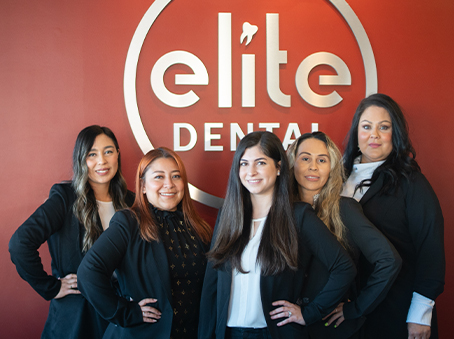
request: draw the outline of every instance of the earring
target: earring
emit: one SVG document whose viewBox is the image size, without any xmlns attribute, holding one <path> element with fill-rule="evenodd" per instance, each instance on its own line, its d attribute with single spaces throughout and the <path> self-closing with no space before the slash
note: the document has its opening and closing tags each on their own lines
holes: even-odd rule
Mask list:
<svg viewBox="0 0 454 339">
<path fill-rule="evenodd" d="M 278 169 L 277 175 L 279 176 L 280 175 L 280 171 Z"/>
</svg>

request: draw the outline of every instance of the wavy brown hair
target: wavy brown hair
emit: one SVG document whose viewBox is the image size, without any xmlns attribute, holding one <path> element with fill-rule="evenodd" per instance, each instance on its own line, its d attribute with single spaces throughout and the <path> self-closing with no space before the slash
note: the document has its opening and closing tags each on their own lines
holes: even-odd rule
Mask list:
<svg viewBox="0 0 454 339">
<path fill-rule="evenodd" d="M 182 200 L 179 204 L 184 216 L 185 223 L 192 226 L 199 238 L 205 243 L 209 243 L 212 235 L 212 229 L 199 215 L 195 209 L 189 193 L 188 181 L 186 171 L 183 163 L 180 157 L 173 151 L 165 147 L 161 147 L 150 151 L 141 158 L 136 174 L 136 195 L 134 203 L 131 209 L 134 212 L 139 224 L 140 234 L 143 239 L 148 242 L 155 241 L 159 241 L 159 234 L 158 225 L 152 210 L 150 209 L 146 194 L 142 192 L 145 184 L 145 176 L 151 164 L 156 160 L 162 158 L 166 158 L 173 159 L 176 163 L 180 172 L 180 175 L 184 183 L 184 192 Z"/>
<path fill-rule="evenodd" d="M 117 151 L 119 153 L 119 146 L 116 138 L 114 134 L 109 128 L 96 125 L 85 127 L 77 137 L 73 153 L 73 176 L 72 185 L 76 194 L 76 199 L 73 206 L 73 213 L 83 225 L 85 229 L 82 245 L 83 252 L 88 251 L 101 234 L 103 230 L 98 223 L 98 208 L 94 192 L 88 180 L 88 167 L 86 161 L 88 155 L 93 146 L 97 136 L 104 134 L 112 140 Z M 121 154 L 118 153 L 118 169 L 109 186 L 109 194 L 111 197 L 115 211 L 128 207 L 125 201 L 127 190 L 126 182 L 121 171 Z"/>
<path fill-rule="evenodd" d="M 299 185 L 295 177 L 294 168 L 298 154 L 297 154 L 299 146 L 306 140 L 311 139 L 316 139 L 323 142 L 327 149 L 330 162 L 330 173 L 327 181 L 319 193 L 319 197 L 315 204 L 315 211 L 317 215 L 324 223 L 328 228 L 336 237 L 339 242 L 345 247 L 347 247 L 347 242 L 345 238 L 346 230 L 341 218 L 339 204 L 344 178 L 344 170 L 341 153 L 333 141 L 323 132 L 315 132 L 311 133 L 306 133 L 302 135 L 291 145 L 287 151 L 290 166 L 291 184 L 291 191 L 294 199 L 301 200 L 298 189 Z"/>
</svg>

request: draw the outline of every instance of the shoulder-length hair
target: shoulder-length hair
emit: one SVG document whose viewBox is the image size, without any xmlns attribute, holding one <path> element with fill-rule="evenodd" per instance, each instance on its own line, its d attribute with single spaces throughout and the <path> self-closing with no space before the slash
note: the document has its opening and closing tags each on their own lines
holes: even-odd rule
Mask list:
<svg viewBox="0 0 454 339">
<path fill-rule="evenodd" d="M 176 163 L 179 170 L 181 178 L 184 184 L 184 192 L 182 200 L 179 204 L 184 216 L 185 223 L 192 226 L 196 233 L 204 243 L 209 243 L 211 239 L 212 231 L 211 227 L 199 216 L 193 205 L 189 192 L 187 174 L 183 163 L 180 157 L 173 151 L 165 147 L 161 147 L 150 151 L 141 158 L 136 174 L 136 184 L 135 188 L 136 192 L 135 200 L 131 209 L 134 212 L 139 224 L 140 235 L 144 240 L 149 242 L 154 241 L 159 241 L 159 232 L 157 223 L 153 212 L 149 205 L 146 194 L 142 192 L 145 185 L 145 176 L 151 164 L 156 160 L 162 158 L 166 158 L 173 159 Z"/>
<path fill-rule="evenodd" d="M 392 150 L 383 164 L 375 170 L 371 179 L 364 180 L 355 188 L 358 189 L 364 186 L 370 186 L 377 180 L 380 174 L 384 174 L 384 185 L 381 190 L 381 193 L 392 193 L 402 179 L 409 180 L 413 172 L 420 172 L 420 168 L 415 159 L 416 153 L 412 145 L 409 135 L 408 125 L 404 115 L 399 105 L 390 97 L 384 94 L 378 93 L 364 98 L 359 104 L 353 117 L 351 127 L 346 137 L 346 145 L 344 157 L 344 164 L 346 177 L 348 178 L 352 171 L 355 158 L 362 154 L 358 146 L 358 128 L 360 119 L 365 110 L 371 106 L 375 106 L 383 108 L 389 113 L 392 125 Z"/>
<path fill-rule="evenodd" d="M 102 127 L 98 125 L 93 125 L 85 128 L 80 132 L 76 140 L 73 153 L 73 176 L 72 185 L 76 193 L 76 199 L 73 206 L 73 212 L 80 222 L 84 225 L 85 231 L 82 246 L 84 252 L 88 251 L 98 238 L 102 232 L 102 228 L 98 225 L 98 208 L 95 196 L 88 179 L 88 167 L 86 161 L 88 155 L 93 146 L 97 136 L 104 134 L 112 140 L 117 151 L 119 153 L 119 146 L 116 138 L 113 132 L 107 127 Z M 114 208 L 116 210 L 127 208 L 125 200 L 127 192 L 127 186 L 121 170 L 121 154 L 118 153 L 118 169 L 109 186 L 109 193 L 112 199 Z"/>
<path fill-rule="evenodd" d="M 315 204 L 315 211 L 319 217 L 342 245 L 347 247 L 345 226 L 342 221 L 340 214 L 340 210 L 339 206 L 340 196 L 344 179 L 344 172 L 341 153 L 333 141 L 323 132 L 315 132 L 311 133 L 306 133 L 302 135 L 291 145 L 287 151 L 290 167 L 290 182 L 292 195 L 295 200 L 301 200 L 298 189 L 299 185 L 295 177 L 294 168 L 298 154 L 297 154 L 299 146 L 306 140 L 311 139 L 316 139 L 324 143 L 327 149 L 330 162 L 330 173 L 327 181 L 321 190 Z"/>
<path fill-rule="evenodd" d="M 241 256 L 250 238 L 252 219 L 252 205 L 250 193 L 242 184 L 239 177 L 240 161 L 247 148 L 259 146 L 264 154 L 273 160 L 276 168 L 279 168 L 280 174 L 276 179 L 271 206 L 265 223 L 257 256 L 257 261 L 261 266 L 262 275 L 271 275 L 281 272 L 287 268 L 295 270 L 298 264 L 298 237 L 293 218 L 292 206 L 289 188 L 289 167 L 286 155 L 279 138 L 270 132 L 254 132 L 245 136 L 240 142 L 234 156 L 229 177 L 227 191 L 218 226 L 215 242 L 208 256 L 214 263 L 215 268 L 229 261 L 233 267 L 242 273 L 246 273 L 241 266 Z"/>
</svg>

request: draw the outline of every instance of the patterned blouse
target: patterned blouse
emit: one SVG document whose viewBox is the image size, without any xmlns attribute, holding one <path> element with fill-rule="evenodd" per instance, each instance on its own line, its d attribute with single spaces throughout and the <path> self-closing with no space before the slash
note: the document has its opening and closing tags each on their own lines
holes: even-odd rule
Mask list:
<svg viewBox="0 0 454 339">
<path fill-rule="evenodd" d="M 170 271 L 173 310 L 174 312 L 170 339 L 189 338 L 197 339 L 197 331 L 199 316 L 199 311 L 201 294 L 206 265 L 205 250 L 202 243 L 191 226 L 185 223 L 183 213 L 179 210 L 174 212 L 164 211 L 153 208 L 156 217 L 159 225 L 160 238 L 165 247 Z"/>
</svg>

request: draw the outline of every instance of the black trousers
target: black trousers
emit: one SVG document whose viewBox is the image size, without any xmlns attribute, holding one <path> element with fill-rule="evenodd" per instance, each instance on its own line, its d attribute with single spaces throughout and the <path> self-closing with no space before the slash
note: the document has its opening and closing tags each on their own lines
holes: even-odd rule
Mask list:
<svg viewBox="0 0 454 339">
<path fill-rule="evenodd" d="M 255 328 L 232 327 L 227 327 L 226 332 L 225 339 L 241 339 L 245 338 L 252 339 L 272 339 L 271 335 L 267 327 L 263 328 L 259 328 L 255 329 Z"/>
</svg>

